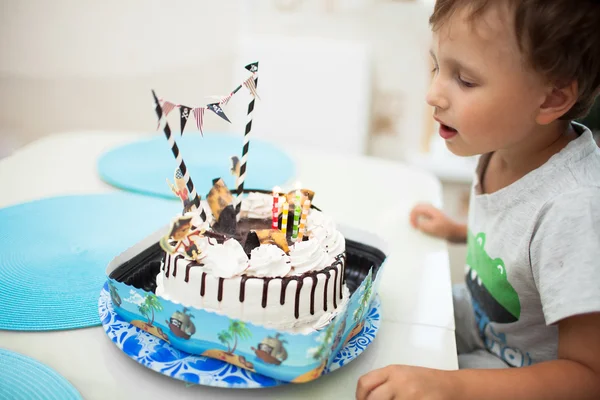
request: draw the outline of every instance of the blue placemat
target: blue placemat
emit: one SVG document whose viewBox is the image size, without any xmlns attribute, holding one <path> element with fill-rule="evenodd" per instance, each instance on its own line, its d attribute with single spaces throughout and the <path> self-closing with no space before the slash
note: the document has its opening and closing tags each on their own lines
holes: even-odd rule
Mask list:
<svg viewBox="0 0 600 400">
<path fill-rule="evenodd" d="M 105 182 L 123 189 L 148 195 L 174 198 L 173 194 L 165 182 L 166 177 L 173 183 L 174 170 L 177 166 L 166 138 L 162 135 L 132 143 L 113 149 L 101 156 L 98 162 L 98 169 L 100 176 Z M 235 155 L 241 158 L 243 136 L 230 136 L 225 134 L 207 133 L 202 137 L 194 131 L 176 139 L 177 143 L 198 193 L 204 197 L 211 189 L 213 178 L 222 177 L 229 188 L 235 188 L 235 179 L 230 172 L 230 157 Z M 277 147 L 267 142 L 252 138 L 249 148 L 245 188 L 262 189 L 270 190 L 276 186 L 283 186 L 295 176 L 294 164 L 290 157 Z"/>
<path fill-rule="evenodd" d="M 41 399 L 53 399 L 62 400 L 83 399 L 79 393 L 67 380 L 52 369 L 45 365 L 33 359 L 17 353 L 0 348 L 0 399 L 22 400 Z"/>
<path fill-rule="evenodd" d="M 177 202 L 124 193 L 101 195 L 55 197 L 0 209 L 0 329 L 11 330 L 52 330 L 76 328 L 100 325 L 97 310 L 97 294 L 106 279 L 105 270 L 110 260 L 129 247 L 169 222 L 181 209 L 181 204 Z"/>
</svg>

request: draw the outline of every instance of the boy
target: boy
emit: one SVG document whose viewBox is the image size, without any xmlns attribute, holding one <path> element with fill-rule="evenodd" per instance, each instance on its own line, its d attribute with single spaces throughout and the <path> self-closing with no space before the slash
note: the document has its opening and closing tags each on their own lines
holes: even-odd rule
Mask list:
<svg viewBox="0 0 600 400">
<path fill-rule="evenodd" d="M 434 34 L 431 55 L 436 69 L 427 98 L 450 152 L 462 156 L 481 154 L 471 197 L 468 227 L 456 224 L 431 206 L 419 205 L 411 212 L 411 223 L 421 231 L 457 242 L 468 242 L 466 285 L 454 293 L 459 372 L 401 366 L 389 366 L 362 376 L 357 385 L 357 399 L 600 399 L 600 152 L 587 128 L 570 121 L 586 114 L 600 88 L 600 2 L 591 0 L 438 0 L 430 20 Z"/>
</svg>

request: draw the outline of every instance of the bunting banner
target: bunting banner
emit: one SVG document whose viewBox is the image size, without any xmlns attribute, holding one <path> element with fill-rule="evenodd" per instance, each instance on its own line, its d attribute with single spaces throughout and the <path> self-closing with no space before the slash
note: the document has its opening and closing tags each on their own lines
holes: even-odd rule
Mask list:
<svg viewBox="0 0 600 400">
<path fill-rule="evenodd" d="M 180 126 L 181 130 L 180 134 L 183 135 L 185 127 L 190 116 L 190 112 L 194 114 L 196 125 L 201 134 L 203 134 L 202 127 L 203 127 L 204 111 L 207 108 L 229 123 L 231 122 L 224 112 L 223 108 L 242 87 L 246 87 L 254 99 L 260 99 L 256 87 L 258 68 L 258 61 L 245 66 L 245 69 L 253 74 L 245 80 L 234 90 L 225 96 L 210 96 L 215 97 L 220 100 L 215 103 L 211 103 L 204 106 L 196 107 L 192 107 L 174 103 L 164 99 L 158 99 L 162 109 L 162 113 L 158 123 L 157 130 L 166 123 L 166 119 L 169 113 L 175 108 L 179 108 L 180 112 Z"/>
</svg>

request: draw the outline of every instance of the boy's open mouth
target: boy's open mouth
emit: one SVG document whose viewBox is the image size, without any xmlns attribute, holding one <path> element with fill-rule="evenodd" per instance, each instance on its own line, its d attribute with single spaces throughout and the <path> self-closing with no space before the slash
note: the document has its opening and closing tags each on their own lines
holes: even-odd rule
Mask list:
<svg viewBox="0 0 600 400">
<path fill-rule="evenodd" d="M 442 126 L 445 130 L 454 131 L 452 132 L 457 132 L 457 130 L 449 126 L 442 124 Z"/>
<path fill-rule="evenodd" d="M 453 137 L 458 134 L 457 130 L 447 125 L 440 123 L 440 127 L 439 132 L 440 136 L 444 139 L 449 139 Z"/>
</svg>

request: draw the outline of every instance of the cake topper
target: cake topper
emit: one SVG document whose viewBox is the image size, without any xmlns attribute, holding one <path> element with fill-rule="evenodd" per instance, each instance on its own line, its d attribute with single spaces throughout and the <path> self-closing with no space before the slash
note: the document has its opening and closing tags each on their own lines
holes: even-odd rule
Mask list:
<svg viewBox="0 0 600 400">
<path fill-rule="evenodd" d="M 181 157 L 179 149 L 172 134 L 168 123 L 166 119 L 166 115 L 163 119 L 163 108 L 162 108 L 159 100 L 154 91 L 152 93 L 155 105 L 155 111 L 159 121 L 159 126 L 164 120 L 163 131 L 168 142 L 170 144 L 172 153 L 178 163 L 178 168 L 183 175 L 183 179 L 189 191 L 190 203 L 192 203 L 191 210 L 200 208 L 199 215 L 203 221 L 206 221 L 206 214 L 200 206 L 200 196 L 197 195 L 194 185 L 182 157 Z"/>
<path fill-rule="evenodd" d="M 162 249 L 171 254 L 181 252 L 185 257 L 196 261 L 202 258 L 202 251 L 198 246 L 196 241 L 202 237 L 204 231 L 196 229 L 192 230 L 192 216 L 188 214 L 176 218 L 172 223 L 169 232 L 166 236 L 162 237 L 159 243 Z"/>
<path fill-rule="evenodd" d="M 259 230 L 254 230 L 259 240 L 260 244 L 274 244 L 282 250 L 287 254 L 289 254 L 289 249 L 286 236 L 281 230 L 269 229 L 263 229 Z"/>
<path fill-rule="evenodd" d="M 213 225 L 214 230 L 231 235 L 235 234 L 237 223 L 235 216 L 235 211 L 233 207 L 233 196 L 221 178 L 213 179 L 213 187 L 208 194 L 207 199 L 213 215 L 216 221 Z"/>
<path fill-rule="evenodd" d="M 176 169 L 174 175 L 175 185 L 171 184 L 168 179 L 166 180 L 171 190 L 181 201 L 183 206 L 183 210 L 182 215 L 190 211 L 191 211 L 192 202 L 190 200 L 188 191 L 186 187 L 185 181 L 180 169 Z"/>
<path fill-rule="evenodd" d="M 231 160 L 231 164 L 230 171 L 233 176 L 238 177 L 240 173 L 240 161 L 238 157 L 237 156 L 233 156 L 229 159 Z"/>
</svg>

